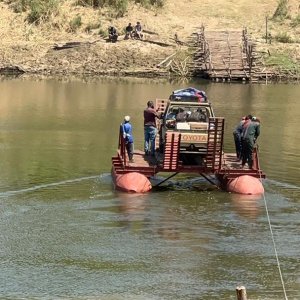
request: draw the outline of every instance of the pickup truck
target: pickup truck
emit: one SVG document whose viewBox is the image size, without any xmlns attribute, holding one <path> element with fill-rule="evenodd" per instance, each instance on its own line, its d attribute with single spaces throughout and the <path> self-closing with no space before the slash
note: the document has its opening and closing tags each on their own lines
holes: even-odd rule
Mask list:
<svg viewBox="0 0 300 300">
<path fill-rule="evenodd" d="M 170 97 L 170 99 L 165 101 L 164 111 L 158 125 L 159 131 L 159 148 L 162 153 L 164 151 L 166 132 L 181 132 L 180 151 L 180 159 L 186 164 L 201 164 L 203 160 L 203 157 L 207 152 L 209 118 L 214 117 L 214 113 L 210 103 L 206 99 L 202 102 L 192 99 L 175 99 Z M 158 101 L 156 105 L 161 105 Z"/>
</svg>

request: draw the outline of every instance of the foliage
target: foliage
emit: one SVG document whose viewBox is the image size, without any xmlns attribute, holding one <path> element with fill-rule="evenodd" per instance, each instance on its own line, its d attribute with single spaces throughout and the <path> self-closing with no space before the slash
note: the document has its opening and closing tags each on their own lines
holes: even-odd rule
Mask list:
<svg viewBox="0 0 300 300">
<path fill-rule="evenodd" d="M 128 5 L 128 0 L 77 0 L 77 5 L 90 6 L 94 7 L 94 8 L 98 7 L 102 7 L 106 6 L 112 8 L 114 11 L 114 15 L 115 17 L 119 17 L 123 16 L 127 9 Z"/>
<path fill-rule="evenodd" d="M 12 7 L 15 13 L 20 13 L 25 11 L 26 9 L 26 4 L 27 0 L 22 0 L 18 1 L 15 1 L 12 5 Z"/>
<path fill-rule="evenodd" d="M 288 0 L 279 0 L 278 3 L 278 5 L 275 12 L 273 16 L 273 19 L 277 19 L 282 20 L 288 17 Z"/>
<path fill-rule="evenodd" d="M 29 23 L 38 23 L 42 21 L 48 20 L 50 16 L 57 13 L 58 12 L 58 8 L 59 0 L 11 0 L 11 4 L 15 12 L 19 13 L 22 12 L 28 11 L 27 19 Z"/>
<path fill-rule="evenodd" d="M 135 0 L 135 3 L 139 3 L 143 6 L 148 7 L 154 6 L 159 7 L 163 7 L 165 3 L 165 0 Z"/>
<path fill-rule="evenodd" d="M 70 30 L 73 32 L 77 32 L 76 31 L 82 24 L 81 16 L 78 15 L 72 19 L 69 23 Z"/>
<path fill-rule="evenodd" d="M 288 71 L 293 73 L 294 74 L 300 74 L 300 67 L 299 63 L 295 62 L 288 53 L 276 53 L 272 55 L 265 58 L 265 62 L 266 66 L 272 67 L 276 68 L 275 69 Z"/>
<path fill-rule="evenodd" d="M 108 37 L 108 33 L 107 30 L 105 30 L 101 28 L 100 27 L 98 34 L 104 38 L 107 38 Z"/>
<path fill-rule="evenodd" d="M 88 23 L 85 28 L 85 32 L 89 33 L 90 32 L 93 30 L 101 27 L 101 22 L 97 23 Z"/>
<path fill-rule="evenodd" d="M 293 41 L 291 37 L 288 33 L 284 32 L 280 33 L 279 33 L 275 36 L 275 40 L 282 43 L 293 43 Z"/>
<path fill-rule="evenodd" d="M 296 27 L 300 25 L 300 14 L 299 14 L 294 18 L 293 19 L 291 22 L 291 26 L 293 27 Z"/>
<path fill-rule="evenodd" d="M 114 8 L 116 9 L 116 17 L 120 17 L 124 16 L 125 13 L 127 9 L 128 4 L 128 0 L 109 0 L 109 1 L 113 7 Z"/>
<path fill-rule="evenodd" d="M 51 15 L 52 14 L 56 14 L 58 11 L 58 0 L 26 0 L 28 1 L 29 13 L 27 17 L 28 21 L 31 23 L 37 22 L 37 23 L 41 20 L 48 20 Z"/>
<path fill-rule="evenodd" d="M 87 6 L 97 7 L 101 7 L 105 4 L 105 0 L 77 0 L 76 4 L 78 5 Z"/>
<path fill-rule="evenodd" d="M 56 14 L 58 12 L 59 4 L 60 0 L 9 0 L 14 11 L 18 13 L 28 11 L 27 21 L 31 23 L 38 23 L 42 20 L 44 21 L 49 19 L 52 14 Z M 122 17 L 127 10 L 129 1 L 135 2 L 140 4 L 146 7 L 152 7 L 150 6 L 160 7 L 164 6 L 165 0 L 76 0 L 75 5 L 90 6 L 96 8 L 105 6 L 111 8 L 111 14 L 115 17 Z"/>
</svg>

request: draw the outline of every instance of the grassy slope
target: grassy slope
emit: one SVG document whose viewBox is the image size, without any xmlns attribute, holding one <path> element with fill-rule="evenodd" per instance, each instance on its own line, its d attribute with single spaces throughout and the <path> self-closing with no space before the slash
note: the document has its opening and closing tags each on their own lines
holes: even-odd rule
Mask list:
<svg viewBox="0 0 300 300">
<path fill-rule="evenodd" d="M 208 30 L 241 29 L 246 26 L 249 32 L 258 40 L 261 49 L 268 50 L 272 55 L 273 61 L 280 61 L 283 52 L 285 58 L 294 62 L 300 61 L 300 43 L 286 44 L 274 42 L 270 45 L 265 45 L 263 37 L 265 33 L 265 16 L 272 16 L 277 6 L 277 0 L 213 0 L 184 0 L 180 1 L 174 0 L 167 0 L 164 8 L 157 10 L 149 10 L 136 6 L 131 5 L 123 18 L 116 19 L 111 17 L 112 13 L 107 10 L 95 10 L 89 7 L 74 6 L 74 0 L 65 0 L 62 4 L 58 15 L 52 16 L 49 22 L 44 22 L 38 26 L 30 25 L 25 21 L 26 13 L 14 14 L 6 2 L 0 2 L 0 35 L 3 47 L 8 49 L 13 45 L 22 50 L 22 45 L 29 47 L 31 51 L 35 49 L 42 53 L 46 51 L 47 47 L 57 41 L 82 40 L 94 40 L 98 38 L 99 28 L 105 31 L 108 25 L 113 24 L 121 31 L 129 21 L 133 23 L 140 19 L 145 29 L 159 33 L 159 40 L 168 42 L 177 32 L 180 39 L 184 40 L 198 27 L 203 24 Z M 300 39 L 300 25 L 294 28 L 290 27 L 290 19 L 280 23 L 269 21 L 269 31 L 274 35 L 286 32 L 295 40 Z M 291 18 L 293 18 L 299 14 L 299 0 L 289 0 Z M 75 32 L 70 32 L 70 21 L 80 15 L 82 22 L 81 27 Z M 1 53 L 4 60 L 14 60 L 16 54 L 7 50 Z M 97 28 L 88 33 L 84 29 L 89 25 L 93 25 Z M 30 55 L 29 60 L 36 58 L 34 53 L 28 54 L 28 50 L 25 55 Z M 153 51 L 145 44 L 143 51 Z M 18 56 L 22 55 L 22 51 L 18 51 Z"/>
</svg>

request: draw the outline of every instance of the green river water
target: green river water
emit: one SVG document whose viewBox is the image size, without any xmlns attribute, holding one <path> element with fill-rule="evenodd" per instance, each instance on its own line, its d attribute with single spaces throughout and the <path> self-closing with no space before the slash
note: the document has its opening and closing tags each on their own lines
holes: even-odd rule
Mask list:
<svg viewBox="0 0 300 300">
<path fill-rule="evenodd" d="M 0 299 L 102 299 L 106 300 L 131 299 L 236 299 L 235 288 L 239 285 L 246 286 L 249 299 L 284 299 L 284 288 L 289 299 L 300 299 L 300 173 L 300 138 L 298 124 L 300 117 L 300 85 L 288 84 L 251 85 L 212 83 L 204 81 L 184 82 L 171 82 L 164 80 L 136 79 L 64 79 L 2 78 L 0 82 L 1 91 L 0 114 Z M 192 177 L 174 178 L 164 187 L 144 195 L 123 194 L 114 190 L 110 173 L 112 156 L 116 153 L 119 126 L 125 115 L 130 115 L 134 129 L 135 148 L 142 149 L 143 139 L 142 113 L 148 100 L 168 97 L 172 90 L 190 86 L 205 90 L 213 106 L 216 116 L 225 116 L 225 151 L 234 152 L 232 131 L 242 115 L 251 113 L 261 119 L 261 134 L 259 138 L 260 164 L 267 176 L 263 184 L 284 285 L 280 278 L 263 198 L 230 194 L 216 189 L 201 179 Z"/>
</svg>

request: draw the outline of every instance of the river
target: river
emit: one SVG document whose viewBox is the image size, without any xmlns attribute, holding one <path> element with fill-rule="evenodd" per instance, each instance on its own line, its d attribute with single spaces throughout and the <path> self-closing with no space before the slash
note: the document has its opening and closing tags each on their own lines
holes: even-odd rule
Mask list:
<svg viewBox="0 0 300 300">
<path fill-rule="evenodd" d="M 295 84 L 264 84 L 258 85 L 211 83 L 206 81 L 172 82 L 164 80 L 120 78 L 92 79 L 61 78 L 46 79 L 25 78 L 1 78 L 0 128 L 0 299 L 144 299 L 236 299 L 235 288 L 240 285 L 245 285 L 249 299 L 284 299 L 284 291 L 289 299 L 300 299 L 299 231 L 300 225 L 300 150 L 298 122 L 300 118 L 300 86 Z M 143 140 L 142 113 L 148 99 L 167 98 L 172 90 L 192 86 L 206 91 L 216 115 L 225 117 L 225 151 L 233 152 L 232 130 L 242 115 L 251 113 L 261 119 L 261 134 L 259 138 L 260 164 L 268 178 L 264 181 L 265 198 L 230 194 L 216 189 L 198 178 L 184 177 L 180 180 L 175 177 L 166 186 L 145 195 L 132 195 L 116 192 L 113 188 L 110 174 L 111 157 L 116 151 L 119 125 L 125 115 L 131 115 L 136 148 L 142 149 Z M 265 207 L 266 202 L 275 244 L 273 244 Z M 279 256 L 276 261 L 275 248 Z"/>
</svg>

